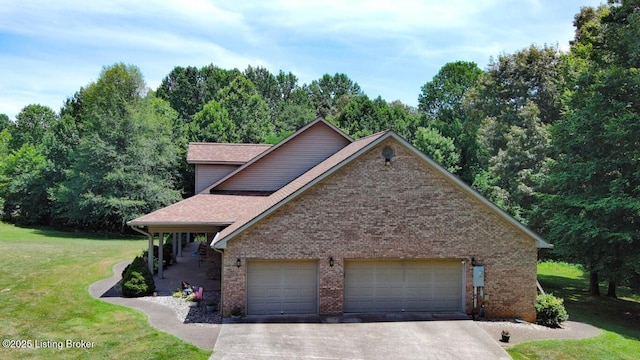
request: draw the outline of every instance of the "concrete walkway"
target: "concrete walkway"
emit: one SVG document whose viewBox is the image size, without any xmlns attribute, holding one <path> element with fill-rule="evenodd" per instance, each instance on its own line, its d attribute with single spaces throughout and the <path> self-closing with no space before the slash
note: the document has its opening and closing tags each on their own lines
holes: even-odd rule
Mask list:
<svg viewBox="0 0 640 360">
<path fill-rule="evenodd" d="M 213 349 L 215 345 L 221 326 L 220 324 L 198 324 L 181 322 L 172 310 L 162 305 L 136 298 L 124 298 L 115 286 L 121 279 L 121 273 L 129 262 L 117 263 L 113 268 L 113 276 L 90 285 L 89 293 L 94 297 L 107 302 L 132 308 L 140 311 L 147 315 L 148 320 L 151 325 L 161 330 L 204 349 Z M 194 243 L 187 245 L 183 250 L 183 257 L 178 257 L 178 263 L 172 265 L 165 270 L 163 279 L 154 278 L 155 284 L 159 294 L 169 294 L 180 286 L 182 280 L 188 281 L 192 284 L 205 287 L 205 291 L 219 291 L 219 281 L 216 289 L 215 281 L 205 281 L 203 272 L 198 270 L 197 258 L 191 256 L 190 250 Z"/>
</svg>

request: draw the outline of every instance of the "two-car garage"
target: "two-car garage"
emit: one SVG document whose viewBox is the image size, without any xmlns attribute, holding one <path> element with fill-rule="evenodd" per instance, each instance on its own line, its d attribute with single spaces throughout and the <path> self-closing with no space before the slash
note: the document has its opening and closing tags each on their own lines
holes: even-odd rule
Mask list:
<svg viewBox="0 0 640 360">
<path fill-rule="evenodd" d="M 404 312 L 456 312 L 464 310 L 463 301 L 463 268 L 459 260 L 344 260 L 344 313 Z M 318 261 L 247 261 L 247 314 L 252 315 L 285 314 L 318 314 L 318 293 Z"/>
</svg>

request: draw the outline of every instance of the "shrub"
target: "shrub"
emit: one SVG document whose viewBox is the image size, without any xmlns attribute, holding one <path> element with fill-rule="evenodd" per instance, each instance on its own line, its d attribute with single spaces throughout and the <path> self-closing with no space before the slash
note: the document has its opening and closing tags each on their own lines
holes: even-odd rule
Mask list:
<svg viewBox="0 0 640 360">
<path fill-rule="evenodd" d="M 142 256 L 139 256 L 134 259 L 132 263 L 125 268 L 122 275 L 122 292 L 125 297 L 139 297 L 152 294 L 155 290 L 155 285 L 153 280 L 153 276 L 146 265 Z"/>
<path fill-rule="evenodd" d="M 549 327 L 559 327 L 561 323 L 567 320 L 569 316 L 568 315 L 563 304 L 563 299 L 555 297 L 551 294 L 546 294 L 544 295 L 538 295 L 535 302 L 536 316 L 536 323 Z"/>
<path fill-rule="evenodd" d="M 238 306 L 234 306 L 231 311 L 231 315 L 234 316 L 241 316 L 242 314 L 242 309 Z"/>
</svg>

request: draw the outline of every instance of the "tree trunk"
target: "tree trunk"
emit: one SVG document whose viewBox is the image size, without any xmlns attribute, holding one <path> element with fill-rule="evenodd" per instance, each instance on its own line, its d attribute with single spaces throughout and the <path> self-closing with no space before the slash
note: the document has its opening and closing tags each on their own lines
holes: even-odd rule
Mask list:
<svg viewBox="0 0 640 360">
<path fill-rule="evenodd" d="M 616 282 L 614 281 L 609 281 L 608 286 L 607 295 L 608 297 L 617 298 L 616 289 Z"/>
<path fill-rule="evenodd" d="M 589 290 L 590 294 L 598 296 L 600 296 L 600 293 L 598 281 L 598 275 L 597 271 L 590 271 L 590 281 Z"/>
</svg>

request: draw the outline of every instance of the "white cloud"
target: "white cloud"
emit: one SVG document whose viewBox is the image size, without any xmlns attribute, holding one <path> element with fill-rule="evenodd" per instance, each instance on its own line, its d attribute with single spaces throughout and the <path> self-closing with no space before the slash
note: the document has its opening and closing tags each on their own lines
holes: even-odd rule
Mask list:
<svg viewBox="0 0 640 360">
<path fill-rule="evenodd" d="M 466 1 L 462 0 L 437 1 L 424 1 L 398 0 L 394 1 L 356 0 L 346 1 L 336 0 L 324 1 L 320 0 L 304 1 L 277 0 L 249 4 L 245 1 L 226 3 L 227 8 L 234 9 L 251 14 L 253 18 L 263 23 L 300 32 L 352 34 L 371 36 L 384 36 L 390 33 L 418 33 L 425 29 L 441 29 L 466 26 L 476 15 L 495 5 L 499 0 Z"/>
<path fill-rule="evenodd" d="M 13 116 L 28 103 L 41 103 L 57 110 L 66 98 L 98 76 L 103 66 L 119 62 L 137 65 L 142 71 L 149 86 L 155 88 L 175 66 L 202 66 L 212 63 L 221 67 L 245 69 L 247 65 L 263 65 L 274 73 L 281 69 L 295 73 L 302 82 L 309 82 L 327 73 L 341 72 L 358 82 L 370 97 L 381 95 L 388 100 L 398 99 L 414 105 L 420 89 L 447 62 L 459 60 L 475 61 L 483 68 L 491 56 L 514 52 L 531 44 L 558 43 L 562 48 L 574 33 L 571 24 L 581 5 L 598 5 L 600 0 L 528 0 L 520 2 L 509 0 L 451 0 L 447 1 L 409 0 L 384 1 L 380 0 L 282 0 L 262 1 L 240 0 L 177 0 L 155 1 L 129 0 L 99 1 L 61 0 L 9 0 L 0 9 L 0 112 Z"/>
</svg>

